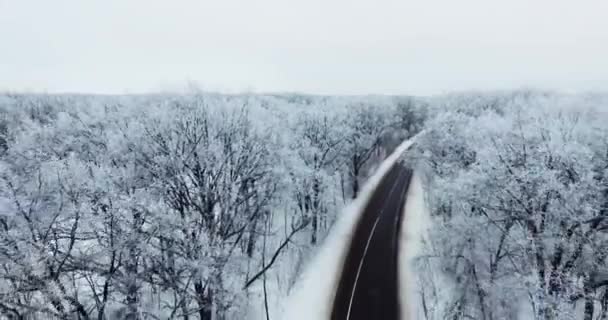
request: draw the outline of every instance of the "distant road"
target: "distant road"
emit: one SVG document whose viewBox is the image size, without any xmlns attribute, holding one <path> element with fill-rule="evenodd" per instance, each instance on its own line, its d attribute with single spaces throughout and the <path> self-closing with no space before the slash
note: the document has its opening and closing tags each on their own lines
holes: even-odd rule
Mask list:
<svg viewBox="0 0 608 320">
<path fill-rule="evenodd" d="M 356 226 L 349 250 L 346 256 L 338 285 L 331 315 L 331 320 L 401 320 L 402 311 L 399 302 L 399 283 L 398 270 L 399 236 L 402 217 L 413 172 L 398 161 L 379 183 L 362 213 L 360 220 Z"/>
</svg>

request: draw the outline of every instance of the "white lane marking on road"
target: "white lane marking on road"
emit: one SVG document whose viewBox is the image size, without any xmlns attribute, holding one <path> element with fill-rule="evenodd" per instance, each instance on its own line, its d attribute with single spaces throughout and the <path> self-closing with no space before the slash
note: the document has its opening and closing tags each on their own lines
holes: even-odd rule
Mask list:
<svg viewBox="0 0 608 320">
<path fill-rule="evenodd" d="M 394 191 L 396 186 L 398 185 L 403 173 L 403 170 L 399 175 L 394 184 L 391 188 L 387 197 L 385 198 L 385 202 L 382 209 L 378 215 L 375 221 L 368 239 L 360 262 L 358 267 L 349 303 L 346 320 L 350 320 L 351 311 L 355 293 L 357 286 L 359 276 L 370 244 L 372 239 L 375 232 L 376 227 L 382 215 L 388 204 L 386 200 L 391 199 L 390 198 Z"/>
</svg>

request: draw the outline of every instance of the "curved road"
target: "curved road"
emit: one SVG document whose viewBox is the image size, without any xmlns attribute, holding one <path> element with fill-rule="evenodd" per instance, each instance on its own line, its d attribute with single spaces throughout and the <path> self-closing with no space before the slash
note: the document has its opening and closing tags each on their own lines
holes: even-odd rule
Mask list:
<svg viewBox="0 0 608 320">
<path fill-rule="evenodd" d="M 400 226 L 408 191 L 412 176 L 412 171 L 398 161 L 381 180 L 363 211 L 354 233 L 337 288 L 330 320 L 401 320 L 401 311 L 399 303 L 398 251 Z"/>
</svg>

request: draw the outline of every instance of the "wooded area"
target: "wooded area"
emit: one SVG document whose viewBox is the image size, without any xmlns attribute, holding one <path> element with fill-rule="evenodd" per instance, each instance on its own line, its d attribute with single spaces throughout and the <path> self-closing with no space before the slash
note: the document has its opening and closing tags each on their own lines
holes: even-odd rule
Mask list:
<svg viewBox="0 0 608 320">
<path fill-rule="evenodd" d="M 420 319 L 608 319 L 608 237 L 608 97 L 599 95 L 567 95 L 529 91 L 510 92 L 453 94 L 428 98 L 398 97 L 334 97 L 291 95 L 224 95 L 205 93 L 178 95 L 115 96 L 4 94 L 0 98 L 0 313 L 7 319 L 278 319 L 281 298 L 287 295 L 302 267 L 329 231 L 341 208 L 358 195 L 367 175 L 397 143 L 425 129 L 408 161 L 423 173 L 433 225 L 420 257 L 417 261 Z"/>
</svg>

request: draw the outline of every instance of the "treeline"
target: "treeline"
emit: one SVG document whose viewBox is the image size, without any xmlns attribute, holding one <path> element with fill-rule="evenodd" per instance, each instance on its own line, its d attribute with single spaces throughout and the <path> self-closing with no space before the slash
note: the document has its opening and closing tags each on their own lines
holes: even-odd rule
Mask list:
<svg viewBox="0 0 608 320">
<path fill-rule="evenodd" d="M 130 96 L 0 95 L 0 314 L 7 319 L 277 319 L 280 303 L 316 245 L 322 241 L 343 205 L 357 196 L 366 176 L 399 142 L 425 129 L 406 161 L 423 174 L 432 225 L 420 256 L 415 260 L 418 319 L 540 319 L 608 319 L 608 97 L 604 95 L 567 95 L 530 91 L 455 94 L 429 98 L 226 95 L 207 94 Z"/>
<path fill-rule="evenodd" d="M 533 92 L 516 92 L 484 95 L 455 95 L 438 98 L 435 104 L 439 107 L 427 125 L 428 130 L 419 143 L 418 162 L 426 174 L 429 200 L 433 217 L 426 249 L 417 262 L 421 270 L 419 319 L 586 319 L 608 319 L 608 267 L 606 259 L 608 252 L 608 99 L 601 95 L 580 95 L 572 96 Z"/>
<path fill-rule="evenodd" d="M 231 96 L 196 93 L 180 96 L 80 96 L 3 94 L 0 99 L 0 314 L 6 319 L 240 319 L 259 316 L 273 317 L 280 309 L 275 301 L 287 293 L 310 249 L 322 240 L 343 204 L 357 196 L 362 182 L 373 167 L 396 142 L 419 131 L 427 114 L 424 102 L 408 98 L 343 98 L 295 96 Z"/>
</svg>

